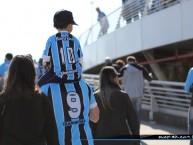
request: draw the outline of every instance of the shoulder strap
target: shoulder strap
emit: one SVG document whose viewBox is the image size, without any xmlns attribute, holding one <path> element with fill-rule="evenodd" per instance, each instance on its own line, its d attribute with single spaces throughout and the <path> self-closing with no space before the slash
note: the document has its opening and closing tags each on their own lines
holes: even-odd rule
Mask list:
<svg viewBox="0 0 193 145">
<path fill-rule="evenodd" d="M 3 131 L 3 116 L 5 112 L 6 106 L 8 102 L 10 99 L 11 98 L 7 97 L 3 105 L 2 109 L 0 113 L 0 139 L 2 137 Z M 6 97 L 6 96 L 5 95 L 5 97 Z"/>
<path fill-rule="evenodd" d="M 7 97 L 4 104 L 0 115 L 2 116 L 0 117 L 3 117 L 7 104 L 10 99 L 10 97 Z"/>
</svg>

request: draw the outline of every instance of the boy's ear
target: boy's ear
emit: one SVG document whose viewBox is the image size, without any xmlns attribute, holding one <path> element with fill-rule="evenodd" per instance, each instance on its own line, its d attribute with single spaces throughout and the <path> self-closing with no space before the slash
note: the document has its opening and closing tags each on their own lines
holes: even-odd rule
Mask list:
<svg viewBox="0 0 193 145">
<path fill-rule="evenodd" d="M 73 24 L 71 23 L 67 24 L 71 26 Z"/>
<path fill-rule="evenodd" d="M 71 23 L 70 22 L 67 26 L 67 28 L 70 27 L 72 27 L 73 24 Z"/>
</svg>

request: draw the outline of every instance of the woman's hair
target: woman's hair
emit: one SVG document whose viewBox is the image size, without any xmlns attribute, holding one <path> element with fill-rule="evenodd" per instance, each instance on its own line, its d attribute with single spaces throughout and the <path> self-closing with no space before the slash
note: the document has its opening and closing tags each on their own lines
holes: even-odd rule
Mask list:
<svg viewBox="0 0 193 145">
<path fill-rule="evenodd" d="M 17 97 L 25 97 L 30 96 L 31 93 L 34 93 L 35 89 L 35 79 L 36 73 L 34 64 L 32 58 L 28 55 L 18 55 L 14 57 L 9 67 L 7 77 L 5 80 L 4 89 L 3 87 L 3 92 L 9 95 Z"/>
<path fill-rule="evenodd" d="M 118 77 L 118 74 L 114 67 L 110 66 L 107 66 L 103 68 L 100 73 L 99 84 L 99 89 L 100 95 L 102 102 L 103 105 L 105 109 L 112 109 L 110 102 L 110 98 L 112 93 L 112 90 L 116 87 L 114 86 L 119 87 L 118 84 L 116 84 L 115 80 L 114 80 L 117 75 Z"/>
</svg>

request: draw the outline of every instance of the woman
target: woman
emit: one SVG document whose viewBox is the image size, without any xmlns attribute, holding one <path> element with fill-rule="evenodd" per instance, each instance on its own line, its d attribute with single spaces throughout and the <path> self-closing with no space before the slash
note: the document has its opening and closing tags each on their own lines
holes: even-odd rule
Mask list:
<svg viewBox="0 0 193 145">
<path fill-rule="evenodd" d="M 2 131 L 2 135 L 0 141 L 0 145 L 59 145 L 56 125 L 53 113 L 51 107 L 50 103 L 47 97 L 38 91 L 35 85 L 35 79 L 36 75 L 33 60 L 28 56 L 20 55 L 16 55 L 13 59 L 10 65 L 7 78 L 6 78 L 3 90 L 0 95 L 0 112 L 4 114 L 0 116 L 2 121 L 3 128 Z M 1 110 L 6 102 L 6 106 L 4 111 Z"/>
<path fill-rule="evenodd" d="M 125 144 L 129 145 L 138 144 L 138 142 L 134 142 L 130 140 L 121 141 L 120 139 L 129 139 L 132 135 L 136 136 L 139 135 L 139 124 L 136 117 L 136 112 L 135 112 L 130 99 L 127 93 L 121 90 L 119 86 L 119 79 L 117 71 L 111 66 L 107 66 L 102 69 L 100 73 L 99 86 L 99 90 L 94 93 L 96 98 L 96 99 L 100 112 L 99 120 L 97 124 L 93 125 L 93 135 L 96 140 L 95 141 L 96 144 L 104 145 L 111 144 L 111 145 L 116 144 L 118 145 Z M 100 139 L 104 139 L 101 142 Z M 113 141 L 110 140 L 113 139 Z"/>
</svg>

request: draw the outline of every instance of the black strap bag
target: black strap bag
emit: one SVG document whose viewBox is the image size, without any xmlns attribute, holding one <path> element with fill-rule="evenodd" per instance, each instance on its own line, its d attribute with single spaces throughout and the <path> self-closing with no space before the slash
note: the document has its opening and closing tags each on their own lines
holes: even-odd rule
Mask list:
<svg viewBox="0 0 193 145">
<path fill-rule="evenodd" d="M 0 101 L 0 139 L 2 137 L 3 131 L 3 118 L 6 108 L 7 104 L 10 99 L 8 96 L 4 101 Z"/>
</svg>

